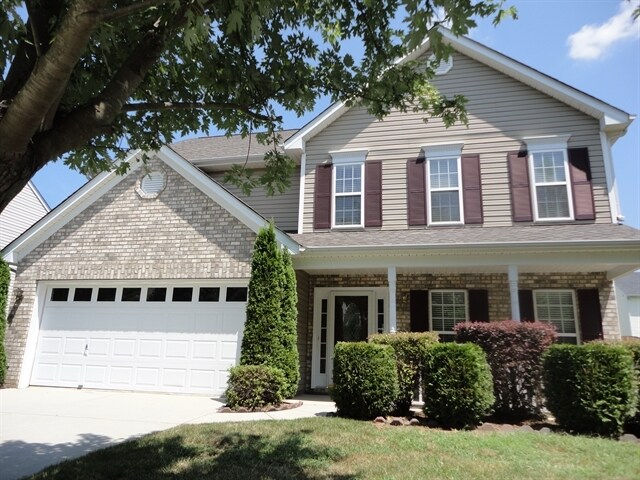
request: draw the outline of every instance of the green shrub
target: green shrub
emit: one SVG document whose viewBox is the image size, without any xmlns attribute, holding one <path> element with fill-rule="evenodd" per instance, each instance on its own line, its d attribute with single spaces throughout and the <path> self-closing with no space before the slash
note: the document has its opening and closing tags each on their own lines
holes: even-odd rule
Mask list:
<svg viewBox="0 0 640 480">
<path fill-rule="evenodd" d="M 293 314 L 297 301 L 295 274 L 292 270 L 290 261 L 286 261 L 276 242 L 274 227 L 271 223 L 268 228 L 261 229 L 257 236 L 252 257 L 251 274 L 246 312 L 246 319 L 241 347 L 240 365 L 266 365 L 281 369 L 286 379 L 284 394 L 289 397 L 295 395 L 298 387 L 299 371 L 297 345 L 297 313 Z"/>
<path fill-rule="evenodd" d="M 0 385 L 3 385 L 5 381 L 7 366 L 4 342 L 6 325 L 6 314 L 8 299 L 8 293 L 10 278 L 10 271 L 8 265 L 1 257 L 0 259 Z"/>
<path fill-rule="evenodd" d="M 394 402 L 398 395 L 398 383 L 395 358 L 393 348 L 387 345 L 380 345 L 362 342 L 337 342 L 335 349 L 333 376 L 334 384 L 330 392 L 332 400 L 336 402 L 338 416 L 360 419 L 368 419 L 389 414 L 393 410 Z"/>
<path fill-rule="evenodd" d="M 261 408 L 267 405 L 277 405 L 283 401 L 284 397 L 283 393 L 286 387 L 286 379 L 282 371 L 276 368 L 263 365 L 242 365 L 230 368 L 230 374 L 227 387 L 225 394 L 228 406 L 232 408 L 244 407 L 250 409 L 254 409 Z"/>
<path fill-rule="evenodd" d="M 593 434 L 615 437 L 622 432 L 625 421 L 631 418 L 635 412 L 638 394 L 631 353 L 621 346 L 598 343 L 591 343 L 580 346 L 563 344 L 553 346 L 544 354 L 544 390 L 548 407 L 555 417 L 559 425 L 571 432 Z"/>
<path fill-rule="evenodd" d="M 401 415 L 406 415 L 410 409 L 415 391 L 419 388 L 422 362 L 426 351 L 429 346 L 439 342 L 439 335 L 434 332 L 403 332 L 397 333 L 376 334 L 369 336 L 368 341 L 377 344 L 390 345 L 394 350 L 398 375 L 399 395 L 395 402 L 395 412 Z"/>
<path fill-rule="evenodd" d="M 491 373 L 484 351 L 478 346 L 473 344 L 444 343 L 431 346 L 426 352 L 422 375 L 423 388 L 424 412 L 427 418 L 435 420 L 444 426 L 460 428 L 476 425 L 491 411 L 494 399 Z"/>
<path fill-rule="evenodd" d="M 542 386 L 542 355 L 554 342 L 557 337 L 554 327 L 546 323 L 538 322 L 518 322 L 509 320 L 507 321 L 484 323 L 480 322 L 456 324 L 455 329 L 457 342 L 462 343 L 470 342 L 480 346 L 485 353 L 492 372 L 495 401 L 493 409 L 498 416 L 511 420 L 531 417 L 540 414 Z"/>
</svg>

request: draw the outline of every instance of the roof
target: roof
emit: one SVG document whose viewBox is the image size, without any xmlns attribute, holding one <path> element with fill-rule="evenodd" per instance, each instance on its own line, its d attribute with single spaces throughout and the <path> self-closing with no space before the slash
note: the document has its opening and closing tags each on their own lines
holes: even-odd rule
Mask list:
<svg viewBox="0 0 640 480">
<path fill-rule="evenodd" d="M 272 146 L 259 143 L 257 139 L 257 134 L 253 134 L 244 137 L 240 134 L 228 136 L 223 135 L 203 137 L 188 139 L 177 142 L 170 146 L 173 150 L 189 161 L 195 164 L 201 163 L 207 161 L 220 160 L 236 160 L 248 157 L 246 156 L 263 158 L 266 153 L 271 150 Z M 298 131 L 295 129 L 278 131 L 281 141 L 285 141 Z"/>
<path fill-rule="evenodd" d="M 414 229 L 398 231 L 394 230 L 337 231 L 312 233 L 294 234 L 290 236 L 306 249 L 324 250 L 337 248 L 350 249 L 361 249 L 387 247 L 395 249 L 410 248 L 419 248 L 460 246 L 460 247 L 521 245 L 570 244 L 622 244 L 637 245 L 640 250 L 640 231 L 628 226 L 609 224 L 568 225 L 542 225 L 491 227 L 442 227 L 423 229 Z"/>
<path fill-rule="evenodd" d="M 630 274 L 616 279 L 615 282 L 617 288 L 622 291 L 625 295 L 630 296 L 640 296 L 640 272 L 634 272 Z"/>
<path fill-rule="evenodd" d="M 109 172 L 102 172 L 87 183 L 9 244 L 2 252 L 3 258 L 10 263 L 17 263 L 44 241 L 82 212 L 134 171 L 138 170 L 143 164 L 141 151 L 135 151 L 126 160 L 131 166 L 126 175 L 117 175 L 115 169 Z M 214 180 L 169 147 L 163 147 L 157 152 L 152 152 L 161 160 L 210 198 L 220 205 L 257 234 L 261 227 L 268 225 L 268 221 Z M 299 245 L 285 233 L 276 228 L 276 240 L 294 253 L 299 252 Z"/>
<path fill-rule="evenodd" d="M 475 41 L 463 36 L 458 37 L 444 27 L 438 26 L 446 42 L 457 51 L 474 59 L 562 102 L 599 120 L 602 128 L 608 135 L 612 142 L 622 135 L 634 118 L 630 114 L 564 83 Z M 337 102 L 329 107 L 287 140 L 283 148 L 288 151 L 301 151 L 305 142 L 312 138 L 351 108 L 346 106 L 343 102 Z M 428 51 L 431 45 L 427 39 L 422 45 L 405 57 L 396 63 L 401 63 L 406 61 L 415 60 Z"/>
</svg>

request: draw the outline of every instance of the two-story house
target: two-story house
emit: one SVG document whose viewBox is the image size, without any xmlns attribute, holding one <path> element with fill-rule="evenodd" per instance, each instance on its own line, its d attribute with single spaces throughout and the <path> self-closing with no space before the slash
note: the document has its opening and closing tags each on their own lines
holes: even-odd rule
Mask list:
<svg viewBox="0 0 640 480">
<path fill-rule="evenodd" d="M 2 252 L 17 268 L 11 323 L 8 328 L 9 386 L 47 385 L 216 394 L 224 392 L 228 369 L 239 357 L 252 247 L 256 231 L 273 217 L 279 242 L 293 253 L 298 282 L 299 338 L 303 389 L 324 389 L 331 383 L 333 347 L 337 341 L 359 341 L 374 332 L 437 330 L 446 341 L 458 321 L 539 320 L 555 325 L 563 342 L 620 337 L 612 279 L 640 267 L 640 231 L 618 224 L 618 202 L 610 148 L 634 119 L 624 112 L 466 38 L 457 38 L 442 30 L 455 52 L 438 70 L 434 82 L 443 93 L 466 95 L 469 124 L 445 128 L 438 118 L 424 122 L 421 113 L 393 113 L 378 122 L 362 108 L 335 104 L 300 130 L 283 132 L 283 148 L 298 164 L 289 193 L 271 198 L 259 190 L 248 197 L 218 182 L 230 164 L 246 161 L 257 169 L 263 168 L 264 147 L 247 139 L 216 137 L 188 140 L 161 149 L 144 165 L 139 151 L 129 159 L 133 167 L 125 177 L 106 172 L 97 176 Z M 410 58 L 429 58 L 429 45 L 425 42 Z"/>
</svg>

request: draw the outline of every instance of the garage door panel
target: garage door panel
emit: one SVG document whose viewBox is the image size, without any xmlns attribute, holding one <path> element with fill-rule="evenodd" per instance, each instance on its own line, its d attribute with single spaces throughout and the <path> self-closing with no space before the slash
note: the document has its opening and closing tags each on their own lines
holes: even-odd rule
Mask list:
<svg viewBox="0 0 640 480">
<path fill-rule="evenodd" d="M 218 395 L 224 392 L 228 376 L 227 370 L 238 362 L 240 354 L 239 350 L 244 324 L 246 303 L 225 303 L 222 294 L 220 302 L 199 302 L 194 294 L 194 302 L 144 302 L 144 288 L 141 302 L 97 302 L 94 295 L 92 302 L 45 302 L 31 384 L 39 385 L 174 392 Z M 172 298 L 169 290 L 167 299 Z M 49 290 L 46 298 L 51 298 Z"/>
</svg>

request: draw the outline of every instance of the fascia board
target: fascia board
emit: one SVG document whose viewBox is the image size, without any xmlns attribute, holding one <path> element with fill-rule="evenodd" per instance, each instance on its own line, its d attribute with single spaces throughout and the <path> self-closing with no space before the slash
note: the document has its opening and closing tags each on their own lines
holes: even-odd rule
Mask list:
<svg viewBox="0 0 640 480">
<path fill-rule="evenodd" d="M 249 228 L 256 233 L 263 227 L 268 226 L 268 221 L 227 190 L 181 156 L 170 147 L 164 146 L 156 153 L 161 160 L 185 178 L 206 195 L 228 211 L 235 217 Z M 288 249 L 294 254 L 298 253 L 301 246 L 285 233 L 276 228 L 276 238 L 279 243 Z"/>
<path fill-rule="evenodd" d="M 134 152 L 123 161 L 130 163 L 130 167 L 127 173 L 123 175 L 119 175 L 114 171 L 100 173 L 46 215 L 7 246 L 2 252 L 3 258 L 10 263 L 17 263 L 39 245 L 91 205 L 131 173 L 139 168 L 144 163 L 139 157 L 142 151 L 138 150 Z"/>
<path fill-rule="evenodd" d="M 41 195 L 39 191 L 33 182 L 31 180 L 27 183 L 38 200 L 39 200 L 46 212 L 49 212 L 51 209 L 49 205 L 44 199 Z"/>
</svg>

